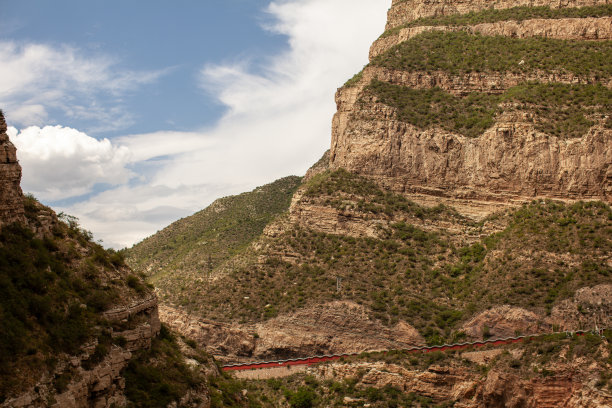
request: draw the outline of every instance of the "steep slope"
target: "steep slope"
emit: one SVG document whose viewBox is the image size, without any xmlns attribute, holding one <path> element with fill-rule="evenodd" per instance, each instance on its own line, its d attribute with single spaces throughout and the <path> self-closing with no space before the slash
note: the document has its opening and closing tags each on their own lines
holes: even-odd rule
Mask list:
<svg viewBox="0 0 612 408">
<path fill-rule="evenodd" d="M 330 165 L 375 179 L 379 184 L 423 202 L 431 202 L 430 196 L 440 197 L 463 212 L 482 217 L 492 211 L 483 202 L 502 202 L 506 204 L 536 198 L 612 200 L 612 120 L 609 115 L 612 108 L 612 45 L 612 7 L 605 1 L 535 2 L 508 1 L 486 2 L 474 1 L 394 1 L 389 13 L 388 31 L 372 46 L 370 63 L 337 93 L 338 112 L 334 118 Z"/>
<path fill-rule="evenodd" d="M 300 183 L 300 177 L 289 176 L 257 188 L 250 192 L 217 200 L 207 208 L 193 215 L 180 220 L 172 224 L 126 251 L 127 262 L 135 271 L 145 274 L 149 279 L 160 290 L 164 297 L 170 297 L 173 302 L 181 303 L 193 296 L 190 291 L 192 284 L 201 284 L 207 281 L 209 277 L 223 270 L 226 262 L 235 255 L 244 251 L 254 239 L 261 235 L 265 226 L 277 215 L 287 210 L 292 196 Z"/>
<path fill-rule="evenodd" d="M 288 211 L 276 217 L 250 245 L 211 272 L 210 279 L 198 279 L 197 274 L 176 273 L 173 278 L 184 286 L 163 299 L 162 320 L 221 359 L 239 361 L 394 348 L 529 333 L 611 326 L 612 304 L 612 124 L 610 120 L 612 72 L 611 9 L 606 1 L 547 1 L 397 0 L 391 6 L 387 30 L 372 47 L 370 64 L 338 91 L 329 159 L 318 163 L 307 173 L 292 199 Z M 360 406 L 372 395 L 374 406 L 387 406 L 375 398 L 385 389 L 390 395 L 411 389 L 418 393 L 400 402 L 408 405 L 443 404 L 461 406 L 607 406 L 610 363 L 608 340 L 590 337 L 583 343 L 576 339 L 524 348 L 511 358 L 506 353 L 492 365 L 467 366 L 464 360 L 434 356 L 428 365 L 406 357 L 398 367 L 381 364 L 339 364 L 329 374 L 327 367 L 311 370 L 311 377 L 286 382 L 285 406 L 295 399 Z M 334 400 L 345 386 L 355 392 L 348 400 Z M 329 383 L 335 375 L 347 378 L 345 385 Z M 594 369 L 593 376 L 584 369 L 585 363 Z M 277 391 L 285 385 L 270 382 Z"/>
<path fill-rule="evenodd" d="M 289 215 L 266 228 L 266 234 L 256 244 L 251 259 L 228 274 L 218 276 L 200 289 L 207 295 L 195 299 L 191 312 L 206 319 L 196 324 L 181 323 L 180 313 L 170 312 L 167 320 L 206 345 L 213 339 L 230 338 L 221 349 L 211 349 L 215 354 L 267 357 L 272 353 L 282 357 L 310 352 L 341 352 L 388 346 L 398 342 L 397 328 L 414 326 L 429 344 L 468 338 L 481 338 L 486 326 L 495 336 L 548 330 L 554 326 L 570 330 L 592 326 L 597 321 L 608 325 L 612 302 L 612 211 L 607 204 L 581 202 L 569 205 L 550 201 L 534 202 L 476 223 L 443 206 L 428 208 L 409 201 L 402 196 L 384 191 L 367 179 L 341 170 L 324 172 L 312 178 L 296 194 Z M 338 332 L 340 324 L 322 316 L 339 301 L 356 305 L 368 317 L 356 325 L 367 328 L 365 321 L 378 321 L 389 330 L 377 329 L 379 342 L 373 344 L 367 330 L 346 327 Z M 357 336 L 349 348 L 336 341 L 317 342 L 313 333 L 319 331 L 335 337 L 350 334 Z M 299 331 L 307 335 L 283 338 L 282 330 Z M 591 296 L 579 296 L 576 290 L 590 286 Z M 419 336 L 411 335 L 403 343 L 420 344 Z M 347 321 L 359 320 L 345 312 Z M 576 319 L 576 310 L 582 310 L 581 319 Z M 593 293 L 602 291 L 598 302 Z M 495 308 L 505 304 L 511 309 Z"/>
<path fill-rule="evenodd" d="M 223 378 L 212 358 L 201 351 L 189 346 L 192 342 L 177 337 L 159 323 L 157 298 L 151 287 L 129 269 L 120 253 L 105 249 L 93 242 L 91 233 L 80 228 L 75 218 L 63 214 L 59 215 L 30 196 L 24 196 L 19 185 L 21 173 L 14 147 L 8 139 L 4 117 L 0 111 L 0 151 L 5 155 L 0 166 L 0 188 L 2 204 L 0 208 L 0 407 L 20 407 L 165 407 L 171 404 L 199 407 L 215 406 L 215 395 L 222 390 L 225 398 L 236 406 L 245 406 L 250 399 L 242 395 L 233 381 Z"/>
<path fill-rule="evenodd" d="M 23 194 L 20 187 L 21 173 L 21 168 L 17 160 L 15 147 L 10 141 L 6 133 L 7 127 L 2 111 L 0 109 L 0 180 L 3 180 L 0 184 L 0 225 L 17 221 L 24 222 Z"/>
</svg>

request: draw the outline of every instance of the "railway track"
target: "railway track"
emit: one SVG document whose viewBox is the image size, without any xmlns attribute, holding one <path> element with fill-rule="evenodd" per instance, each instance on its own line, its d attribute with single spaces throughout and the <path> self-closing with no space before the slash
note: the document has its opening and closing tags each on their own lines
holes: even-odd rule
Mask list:
<svg viewBox="0 0 612 408">
<path fill-rule="evenodd" d="M 406 353 L 426 353 L 438 351 L 460 350 L 470 348 L 476 348 L 488 346 L 499 346 L 517 343 L 527 341 L 549 335 L 565 334 L 569 337 L 573 335 L 581 336 L 591 332 L 601 335 L 603 334 L 604 329 L 594 331 L 573 331 L 559 332 L 494 339 L 472 342 L 416 347 L 406 349 L 392 350 L 377 350 L 376 352 L 402 351 Z M 222 366 L 222 371 L 236 371 L 304 365 L 312 365 L 341 359 L 347 357 L 356 356 L 362 353 L 347 353 L 343 354 L 326 355 L 280 360 L 254 362 L 230 364 Z"/>
</svg>

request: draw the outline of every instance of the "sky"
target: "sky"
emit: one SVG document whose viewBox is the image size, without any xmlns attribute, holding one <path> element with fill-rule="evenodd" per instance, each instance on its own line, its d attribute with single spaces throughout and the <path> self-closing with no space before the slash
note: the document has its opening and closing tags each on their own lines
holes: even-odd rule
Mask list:
<svg viewBox="0 0 612 408">
<path fill-rule="evenodd" d="M 204 208 L 217 198 L 246 191 L 288 175 L 301 175 L 329 148 L 335 91 L 367 63 L 368 47 L 383 31 L 390 0 L 183 0 L 179 1 L 71 0 L 0 0 L 0 108 L 4 111 L 23 171 L 22 188 L 45 204 L 79 218 L 81 225 L 106 247 L 128 247 L 177 220 Z"/>
</svg>

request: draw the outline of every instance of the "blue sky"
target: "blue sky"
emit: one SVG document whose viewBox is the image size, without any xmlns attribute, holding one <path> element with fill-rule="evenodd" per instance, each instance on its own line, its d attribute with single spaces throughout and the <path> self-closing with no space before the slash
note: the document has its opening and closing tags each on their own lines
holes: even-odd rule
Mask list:
<svg viewBox="0 0 612 408">
<path fill-rule="evenodd" d="M 126 1 L 0 1 L 0 106 L 5 112 L 24 172 L 22 187 L 49 205 L 80 217 L 82 224 L 111 247 L 129 246 L 179 218 L 195 212 L 221 196 L 242 192 L 289 174 L 301 174 L 328 148 L 335 89 L 367 63 L 367 47 L 382 32 L 390 0 L 288 0 Z"/>
</svg>

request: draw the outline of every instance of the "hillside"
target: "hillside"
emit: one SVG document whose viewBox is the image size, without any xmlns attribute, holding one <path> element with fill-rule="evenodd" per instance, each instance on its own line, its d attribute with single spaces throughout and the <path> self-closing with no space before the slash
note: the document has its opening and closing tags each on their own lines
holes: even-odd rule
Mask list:
<svg viewBox="0 0 612 408">
<path fill-rule="evenodd" d="M 402 348 L 418 345 L 612 326 L 612 93 L 612 9 L 607 1 L 439 0 L 394 0 L 388 14 L 387 29 L 371 47 L 369 64 L 337 91 L 330 151 L 287 196 L 287 205 L 256 230 L 238 252 L 236 240 L 217 234 L 209 222 L 195 234 L 220 252 L 219 262 L 206 270 L 207 249 L 200 251 L 200 272 L 187 270 L 185 265 L 160 274 L 153 261 L 148 272 L 163 294 L 160 317 L 223 361 L 248 361 Z M 463 356 L 445 355 L 422 361 L 405 356 L 388 363 L 349 361 L 308 371 L 311 375 L 251 386 L 267 395 L 284 389 L 286 407 L 297 394 L 318 404 L 343 403 L 348 405 L 405 406 L 557 406 L 563 401 L 573 401 L 569 406 L 607 406 L 610 400 L 609 332 L 608 338 L 550 339 L 534 348 L 532 343 L 467 364 Z M 181 242 L 183 232 L 170 229 L 149 239 L 170 243 Z M 176 265 L 188 257 L 174 250 L 164 254 Z M 583 362 L 593 368 L 592 375 L 583 369 Z M 394 403 L 382 397 L 395 394 Z"/>
<path fill-rule="evenodd" d="M 612 123 L 609 114 L 611 110 L 612 8 L 604 1 L 549 2 L 499 1 L 487 4 L 477 1 L 441 1 L 424 7 L 421 1 L 394 1 L 390 11 L 387 30 L 371 47 L 369 64 L 336 93 L 338 111 L 334 119 L 330 166 L 363 175 L 396 192 L 411 194 L 413 199 L 430 205 L 431 196 L 481 218 L 492 211 L 482 201 L 510 204 L 535 198 L 612 200 Z"/>
<path fill-rule="evenodd" d="M 212 357 L 193 347 L 189 339 L 175 335 L 159 321 L 158 302 L 151 285 L 147 284 L 127 266 L 121 253 L 103 248 L 92 240 L 92 234 L 80 227 L 76 218 L 62 213 L 58 214 L 29 195 L 24 196 L 20 186 L 21 172 L 16 150 L 8 138 L 3 114 L 0 110 L 0 274 L 0 407 L 27 407 L 165 407 L 172 403 L 187 407 L 224 406 L 217 395 L 221 394 L 235 406 L 246 406 L 250 399 L 240 393 L 235 382 L 222 376 Z"/>
<path fill-rule="evenodd" d="M 245 251 L 253 240 L 262 234 L 264 227 L 279 214 L 287 210 L 292 196 L 300 183 L 300 177 L 291 176 L 283 178 L 247 193 L 218 199 L 207 208 L 193 215 L 177 221 L 126 251 L 126 260 L 134 270 L 145 275 L 160 290 L 164 297 L 171 297 L 176 303 L 185 298 L 182 292 L 191 290 L 189 282 L 205 282 L 213 275 L 223 270 L 226 262 L 236 255 Z"/>
</svg>

